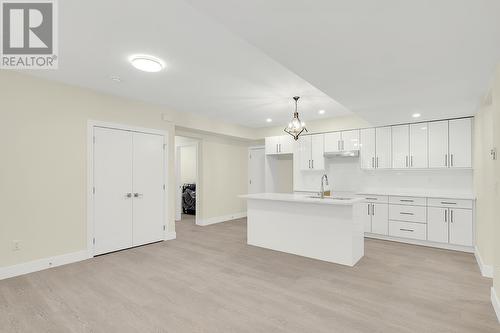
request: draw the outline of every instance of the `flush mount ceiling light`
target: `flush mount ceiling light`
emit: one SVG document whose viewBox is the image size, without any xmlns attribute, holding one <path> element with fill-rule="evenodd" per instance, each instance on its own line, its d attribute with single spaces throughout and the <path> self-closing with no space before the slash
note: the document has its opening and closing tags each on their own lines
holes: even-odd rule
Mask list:
<svg viewBox="0 0 500 333">
<path fill-rule="evenodd" d="M 118 76 L 110 76 L 110 79 L 115 82 L 119 83 L 121 82 L 121 78 Z"/>
<path fill-rule="evenodd" d="M 298 112 L 298 101 L 300 97 L 298 96 L 293 97 L 293 98 L 295 102 L 295 109 L 292 120 L 284 130 L 284 131 L 292 136 L 293 136 L 294 140 L 298 140 L 299 136 L 304 132 L 308 132 L 305 126 L 305 123 L 300 120 Z"/>
<path fill-rule="evenodd" d="M 418 118 L 422 115 L 419 113 L 415 113 L 411 115 L 413 116 L 411 117 L 416 118 Z"/>
<path fill-rule="evenodd" d="M 271 123 L 273 120 L 271 118 L 267 118 L 266 121 L 267 123 Z"/>
<path fill-rule="evenodd" d="M 158 72 L 164 69 L 165 65 L 163 61 L 160 59 L 153 56 L 147 55 L 134 55 L 129 58 L 129 60 L 134 67 L 142 71 L 149 72 Z"/>
<path fill-rule="evenodd" d="M 325 114 L 325 110 L 321 109 L 323 110 L 319 110 L 318 113 L 321 115 Z"/>
</svg>

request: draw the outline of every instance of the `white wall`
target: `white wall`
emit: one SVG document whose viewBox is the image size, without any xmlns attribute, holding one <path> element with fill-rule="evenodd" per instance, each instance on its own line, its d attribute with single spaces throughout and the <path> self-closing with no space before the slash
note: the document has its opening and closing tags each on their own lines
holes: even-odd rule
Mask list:
<svg viewBox="0 0 500 333">
<path fill-rule="evenodd" d="M 183 146 L 179 147 L 180 151 L 180 180 L 181 184 L 190 183 L 196 183 L 197 173 L 197 150 L 196 146 L 190 145 L 192 146 Z"/>
</svg>

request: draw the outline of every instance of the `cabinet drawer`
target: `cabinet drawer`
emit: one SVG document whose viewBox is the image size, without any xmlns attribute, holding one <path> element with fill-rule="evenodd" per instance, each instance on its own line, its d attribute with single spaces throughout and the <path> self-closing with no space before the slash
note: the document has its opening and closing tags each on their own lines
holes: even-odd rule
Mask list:
<svg viewBox="0 0 500 333">
<path fill-rule="evenodd" d="M 389 235 L 396 237 L 408 238 L 422 240 L 426 240 L 427 226 L 426 224 L 406 222 L 389 221 Z"/>
<path fill-rule="evenodd" d="M 388 196 L 380 195 L 361 194 L 358 196 L 363 198 L 368 202 L 375 202 L 384 203 L 388 203 Z"/>
<path fill-rule="evenodd" d="M 471 200 L 461 199 L 457 199 L 435 198 L 429 198 L 428 201 L 428 206 L 439 207 L 457 208 L 472 209 L 473 205 L 473 201 Z"/>
<path fill-rule="evenodd" d="M 424 206 L 395 205 L 389 205 L 389 219 L 391 220 L 406 221 L 411 222 L 426 223 L 427 219 L 426 218 L 426 207 Z"/>
<path fill-rule="evenodd" d="M 426 198 L 424 197 L 414 197 L 394 196 L 390 196 L 389 199 L 389 203 L 393 204 L 408 205 L 413 205 L 426 206 Z"/>
</svg>

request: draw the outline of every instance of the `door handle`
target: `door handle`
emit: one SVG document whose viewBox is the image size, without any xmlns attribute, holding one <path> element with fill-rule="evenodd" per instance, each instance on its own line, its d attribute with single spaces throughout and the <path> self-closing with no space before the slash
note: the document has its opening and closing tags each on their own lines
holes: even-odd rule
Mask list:
<svg viewBox="0 0 500 333">
<path fill-rule="evenodd" d="M 138 198 L 144 196 L 142 194 L 138 193 L 134 193 L 134 198 Z"/>
<path fill-rule="evenodd" d="M 126 193 L 125 197 L 128 198 L 132 198 L 132 193 Z"/>
</svg>

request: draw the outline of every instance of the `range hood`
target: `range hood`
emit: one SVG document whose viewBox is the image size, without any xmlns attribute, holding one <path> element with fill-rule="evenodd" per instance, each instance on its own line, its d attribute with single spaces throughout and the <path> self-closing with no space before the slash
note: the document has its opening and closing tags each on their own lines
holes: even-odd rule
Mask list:
<svg viewBox="0 0 500 333">
<path fill-rule="evenodd" d="M 359 150 L 352 150 L 348 151 L 344 151 L 328 152 L 323 155 L 326 157 L 358 157 L 359 155 Z"/>
</svg>

